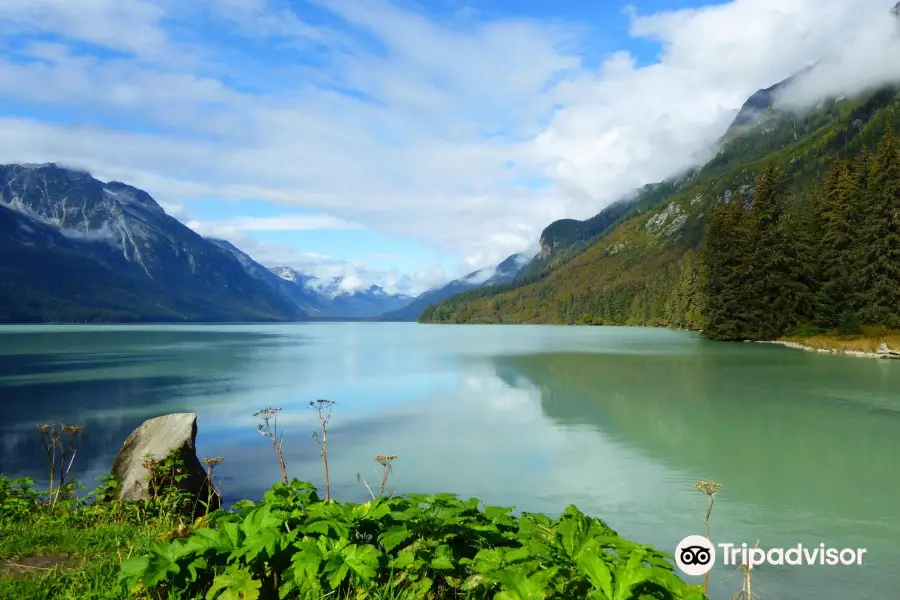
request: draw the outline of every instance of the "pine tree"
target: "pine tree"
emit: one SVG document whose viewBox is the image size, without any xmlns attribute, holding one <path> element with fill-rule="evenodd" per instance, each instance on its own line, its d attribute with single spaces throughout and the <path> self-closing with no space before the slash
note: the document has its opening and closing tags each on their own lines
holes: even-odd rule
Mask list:
<svg viewBox="0 0 900 600">
<path fill-rule="evenodd" d="M 866 301 L 866 279 L 865 268 L 868 257 L 868 245 L 867 241 L 868 229 L 867 225 L 872 219 L 873 204 L 871 196 L 873 190 L 871 184 L 872 175 L 874 167 L 874 156 L 870 150 L 864 146 L 854 160 L 852 169 L 853 187 L 854 185 L 851 213 L 857 225 L 856 233 L 853 247 L 847 252 L 847 260 L 851 283 L 851 289 L 849 299 L 850 309 L 855 320 L 859 323 Z"/>
<path fill-rule="evenodd" d="M 856 185 L 849 166 L 845 161 L 837 161 L 833 166 L 819 195 L 818 212 L 820 231 L 818 258 L 819 263 L 818 278 L 821 285 L 818 296 L 817 309 L 817 324 L 827 329 L 837 328 L 849 322 L 852 309 L 850 297 L 852 293 L 851 268 L 856 251 L 854 243 L 858 234 L 859 224 L 854 214 L 856 195 Z"/>
<path fill-rule="evenodd" d="M 747 232 L 745 226 L 746 216 L 742 206 L 743 198 L 739 196 L 734 198 L 727 204 L 714 206 L 711 211 L 707 229 L 701 251 L 701 259 L 705 294 L 704 335 L 710 339 L 729 340 L 741 340 L 746 338 L 747 295 L 747 267 L 748 257 Z"/>
<path fill-rule="evenodd" d="M 782 222 L 785 175 L 774 162 L 770 162 L 757 177 L 753 204 L 749 215 L 750 221 L 751 261 L 747 285 L 750 291 L 748 298 L 749 315 L 747 337 L 751 339 L 775 339 L 784 335 L 796 319 L 796 315 L 792 314 L 789 302 L 781 293 L 790 282 L 791 267 L 786 259 L 785 249 L 787 244 Z"/>
<path fill-rule="evenodd" d="M 863 323 L 900 330 L 900 146 L 889 122 L 875 154 L 865 200 L 869 203 L 865 213 L 866 219 L 861 230 L 863 253 L 859 281 L 861 299 L 860 314 Z"/>
<path fill-rule="evenodd" d="M 812 212 L 805 206 L 783 213 L 780 226 L 784 236 L 784 245 L 782 252 L 786 276 L 782 296 L 775 305 L 775 310 L 783 310 L 786 316 L 784 320 L 782 335 L 795 326 L 811 324 L 815 319 L 817 307 L 816 295 L 818 290 L 817 271 L 817 259 L 816 226 Z"/>
<path fill-rule="evenodd" d="M 679 281 L 679 292 L 682 303 L 681 308 L 681 327 L 692 329 L 699 329 L 703 327 L 702 316 L 704 310 L 703 301 L 704 297 L 702 286 L 700 261 L 696 253 L 692 250 L 688 250 L 683 257 L 683 266 Z"/>
</svg>

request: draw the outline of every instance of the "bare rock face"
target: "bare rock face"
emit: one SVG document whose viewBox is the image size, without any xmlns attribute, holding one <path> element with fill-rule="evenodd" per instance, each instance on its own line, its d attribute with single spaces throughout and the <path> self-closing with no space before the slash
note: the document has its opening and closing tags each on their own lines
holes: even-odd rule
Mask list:
<svg viewBox="0 0 900 600">
<path fill-rule="evenodd" d="M 186 476 L 177 484 L 181 489 L 191 494 L 191 497 L 206 502 L 212 492 L 212 504 L 210 510 L 220 507 L 221 501 L 207 480 L 207 475 L 196 453 L 197 413 L 174 413 L 147 420 L 128 436 L 112 467 L 112 475 L 117 476 L 121 483 L 118 498 L 123 501 L 144 500 L 149 496 L 148 470 L 143 465 L 148 454 L 156 460 L 163 459 L 171 454 L 175 458 L 183 462 Z M 198 501 L 197 506 L 202 508 Z"/>
</svg>

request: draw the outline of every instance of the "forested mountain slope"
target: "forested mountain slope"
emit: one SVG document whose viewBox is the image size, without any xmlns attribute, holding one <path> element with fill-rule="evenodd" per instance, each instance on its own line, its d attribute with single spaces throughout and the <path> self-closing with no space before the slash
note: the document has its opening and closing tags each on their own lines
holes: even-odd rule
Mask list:
<svg viewBox="0 0 900 600">
<path fill-rule="evenodd" d="M 720 152 L 697 173 L 665 187 L 639 210 L 629 212 L 582 252 L 533 281 L 523 281 L 513 289 L 476 291 L 458 295 L 428 310 L 420 321 L 459 323 L 561 323 L 659 325 L 707 329 L 708 336 L 724 339 L 768 339 L 802 329 L 842 327 L 850 330 L 862 324 L 897 327 L 885 304 L 900 287 L 894 236 L 900 222 L 896 145 L 890 125 L 900 129 L 900 97 L 893 86 L 854 99 L 830 100 L 804 115 L 769 111 L 769 119 L 725 143 Z M 865 246 L 851 252 L 857 263 L 847 263 L 842 247 L 851 239 Z M 836 264 L 857 265 L 863 275 L 845 275 Z M 771 321 L 760 316 L 778 311 L 784 315 Z M 857 169 L 846 171 L 843 161 L 857 161 Z"/>
</svg>

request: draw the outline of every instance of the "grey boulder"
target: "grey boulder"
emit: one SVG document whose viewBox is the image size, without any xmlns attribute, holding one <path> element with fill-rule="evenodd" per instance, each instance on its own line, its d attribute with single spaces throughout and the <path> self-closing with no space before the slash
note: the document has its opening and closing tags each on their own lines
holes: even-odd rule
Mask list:
<svg viewBox="0 0 900 600">
<path fill-rule="evenodd" d="M 221 507 L 221 500 L 208 481 L 207 474 L 196 453 L 197 413 L 174 413 L 147 420 L 128 436 L 113 465 L 111 474 L 119 479 L 118 499 L 125 501 L 147 500 L 150 495 L 149 471 L 144 465 L 147 456 L 160 460 L 170 455 L 183 462 L 185 477 L 177 483 L 178 487 L 189 493 L 198 512 L 203 513 L 203 503 L 212 498 L 209 511 Z"/>
</svg>

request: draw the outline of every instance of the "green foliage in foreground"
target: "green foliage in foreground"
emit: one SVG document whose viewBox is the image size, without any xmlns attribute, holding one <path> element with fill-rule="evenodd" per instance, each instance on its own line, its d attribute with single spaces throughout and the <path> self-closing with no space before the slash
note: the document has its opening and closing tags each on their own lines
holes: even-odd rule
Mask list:
<svg viewBox="0 0 900 600">
<path fill-rule="evenodd" d="M 174 515 L 163 510 L 158 503 L 123 503 L 104 499 L 115 485 L 110 479 L 85 498 L 74 498 L 75 483 L 63 489 L 64 494 L 54 497 L 50 492 L 37 492 L 31 479 L 10 480 L 0 475 L 0 598 L 37 599 L 119 600 L 128 596 L 117 582 L 122 561 L 131 554 L 146 551 L 175 525 Z"/>
<path fill-rule="evenodd" d="M 685 585 L 675 574 L 666 554 L 622 539 L 600 520 L 585 516 L 572 505 L 556 520 L 540 514 L 511 515 L 512 508 L 481 507 L 479 499 L 461 500 L 450 494 L 378 498 L 361 505 L 320 500 L 313 485 L 295 480 L 289 484 L 277 483 L 258 505 L 245 500 L 232 511 L 218 511 L 209 515 L 206 526 L 194 530 L 189 536 L 155 546 L 148 553 L 128 559 L 122 566 L 123 580 L 130 588 L 187 593 L 192 597 L 217 598 L 315 598 L 342 593 L 365 599 L 388 587 L 413 598 L 496 598 L 500 600 L 561 599 L 704 598 L 698 588 Z"/>
<path fill-rule="evenodd" d="M 512 515 L 512 508 L 483 506 L 478 499 L 461 500 L 450 494 L 383 497 L 359 505 L 320 499 L 312 485 L 297 480 L 276 484 L 259 503 L 241 501 L 231 510 L 218 510 L 185 527 L 173 513 L 150 512 L 132 503 L 112 502 L 95 493 L 93 501 L 66 500 L 52 507 L 43 502 L 30 481 L 21 480 L 14 485 L 0 475 L 0 560 L 39 554 L 62 555 L 73 560 L 41 576 L 14 576 L 0 570 L 0 597 L 33 598 L 196 598 L 205 600 L 318 598 L 425 599 L 463 598 L 508 600 L 597 599 L 704 599 L 699 586 L 688 586 L 675 573 L 667 554 L 623 539 L 598 519 L 585 516 L 572 505 L 556 520 L 540 514 Z"/>
</svg>

